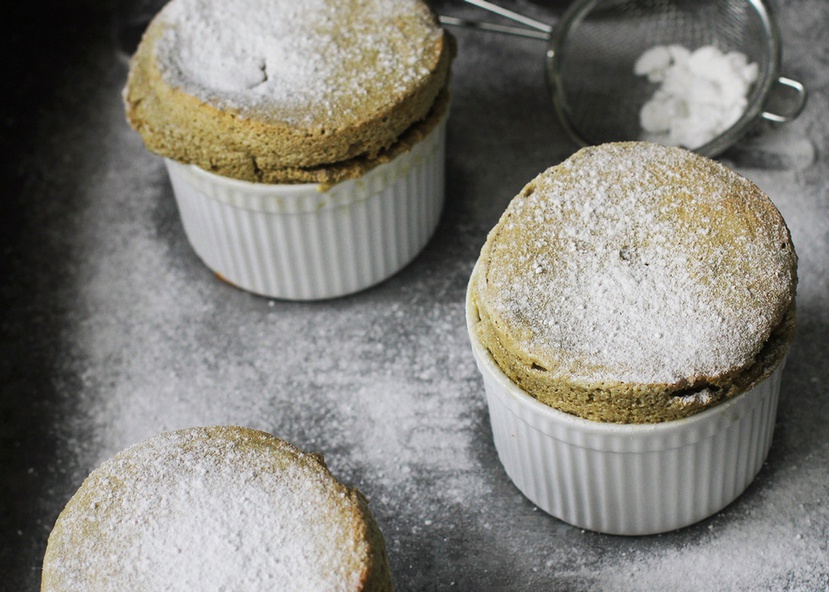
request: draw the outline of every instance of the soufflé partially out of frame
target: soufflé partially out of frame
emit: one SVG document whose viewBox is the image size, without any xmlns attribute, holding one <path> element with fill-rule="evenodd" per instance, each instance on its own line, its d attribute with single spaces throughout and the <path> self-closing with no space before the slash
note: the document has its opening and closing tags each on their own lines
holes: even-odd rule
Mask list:
<svg viewBox="0 0 829 592">
<path fill-rule="evenodd" d="M 436 229 L 443 208 L 445 132 L 449 108 L 449 72 L 455 49 L 453 38 L 442 29 L 435 14 L 421 0 L 306 0 L 172 0 L 151 21 L 133 58 L 124 95 L 127 118 L 150 150 L 164 158 L 185 232 L 194 250 L 207 266 L 227 282 L 260 295 L 295 300 L 317 300 L 356 292 L 385 280 L 408 264 L 425 246 Z"/>
<path fill-rule="evenodd" d="M 250 590 L 391 592 L 393 586 L 383 538 L 360 491 L 346 487 L 332 476 L 320 455 L 306 453 L 265 432 L 237 426 L 217 426 L 165 432 L 120 452 L 92 472 L 62 511 L 51 533 L 43 565 L 42 592 L 99 592 L 124 589 L 132 592 Z"/>
</svg>

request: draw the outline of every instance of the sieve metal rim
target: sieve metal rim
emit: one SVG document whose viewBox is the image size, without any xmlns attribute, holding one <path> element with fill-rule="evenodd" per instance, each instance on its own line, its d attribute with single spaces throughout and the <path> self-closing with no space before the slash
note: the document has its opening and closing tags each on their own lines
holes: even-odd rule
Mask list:
<svg viewBox="0 0 829 592">
<path fill-rule="evenodd" d="M 780 75 L 782 44 L 779 30 L 770 8 L 764 0 L 744 0 L 747 6 L 752 7 L 759 18 L 763 28 L 768 66 L 762 70 L 763 77 L 754 83 L 750 102 L 740 118 L 729 128 L 699 147 L 689 149 L 712 158 L 737 142 L 759 118 L 774 123 L 784 123 L 795 119 L 804 109 L 807 99 L 806 87 L 799 81 Z M 582 147 L 595 143 L 582 136 L 570 120 L 559 76 L 562 46 L 572 27 L 585 17 L 600 0 L 575 0 L 564 13 L 555 26 L 527 17 L 486 0 L 462 0 L 467 3 L 521 24 L 522 28 L 494 23 L 481 22 L 441 15 L 440 22 L 447 25 L 493 31 L 547 41 L 547 50 L 545 54 L 545 76 L 556 114 L 570 139 Z M 796 97 L 788 112 L 778 113 L 766 110 L 771 93 L 780 88 L 786 88 L 795 93 Z M 618 138 L 618 141 L 633 140 L 637 138 Z"/>
</svg>

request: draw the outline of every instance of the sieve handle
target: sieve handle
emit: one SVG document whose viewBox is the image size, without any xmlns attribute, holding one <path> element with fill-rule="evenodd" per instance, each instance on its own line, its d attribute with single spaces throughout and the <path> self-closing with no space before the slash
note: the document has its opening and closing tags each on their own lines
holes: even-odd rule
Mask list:
<svg viewBox="0 0 829 592">
<path fill-rule="evenodd" d="M 514 21 L 547 34 L 548 36 L 552 31 L 552 27 L 547 24 L 517 13 L 485 0 L 463 0 L 467 3 Z"/>
<path fill-rule="evenodd" d="M 528 38 L 543 40 L 549 40 L 553 30 L 552 26 L 502 7 L 486 0 L 463 0 L 467 3 L 497 15 L 521 24 L 529 28 L 523 28 L 487 22 L 483 22 L 442 15 L 439 18 L 441 24 L 446 25 L 498 32 Z"/>
<path fill-rule="evenodd" d="M 449 16 L 444 15 L 440 15 L 439 20 L 442 25 L 454 26 L 466 28 L 490 31 L 528 38 L 542 40 L 549 40 L 549 34 L 540 31 L 487 22 L 476 21 Z"/>
<path fill-rule="evenodd" d="M 763 111 L 760 116 L 767 121 L 778 123 L 784 123 L 795 119 L 802 111 L 805 105 L 807 97 L 807 92 L 805 87 L 800 81 L 781 76 L 776 81 L 776 88 L 786 87 L 794 91 L 796 95 L 796 100 L 789 111 L 785 113 L 775 113 L 768 111 Z"/>
</svg>

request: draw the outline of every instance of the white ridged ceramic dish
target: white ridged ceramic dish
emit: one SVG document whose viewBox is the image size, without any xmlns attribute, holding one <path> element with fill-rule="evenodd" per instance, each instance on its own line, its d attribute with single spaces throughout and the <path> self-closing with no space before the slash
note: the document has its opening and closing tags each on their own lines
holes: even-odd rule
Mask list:
<svg viewBox="0 0 829 592">
<path fill-rule="evenodd" d="M 192 166 L 165 159 L 186 235 L 198 256 L 223 279 L 241 288 L 264 296 L 294 300 L 315 300 L 335 297 L 363 290 L 388 278 L 405 266 L 422 250 L 436 229 L 444 202 L 444 156 L 446 115 L 443 120 L 420 142 L 409 151 L 371 170 L 360 178 L 339 183 L 329 188 L 316 184 L 279 185 L 259 184 L 222 177 Z"/>
<path fill-rule="evenodd" d="M 473 353 L 484 383 L 495 446 L 507 474 L 522 493 L 541 509 L 564 521 L 585 529 L 619 535 L 641 535 L 661 533 L 687 526 L 715 514 L 737 498 L 755 478 L 768 454 L 775 421 L 783 363 L 763 383 L 731 400 L 686 419 L 655 424 L 617 424 L 589 421 L 551 408 L 523 392 L 500 369 L 477 338 L 474 307 L 467 301 L 466 315 Z"/>
</svg>

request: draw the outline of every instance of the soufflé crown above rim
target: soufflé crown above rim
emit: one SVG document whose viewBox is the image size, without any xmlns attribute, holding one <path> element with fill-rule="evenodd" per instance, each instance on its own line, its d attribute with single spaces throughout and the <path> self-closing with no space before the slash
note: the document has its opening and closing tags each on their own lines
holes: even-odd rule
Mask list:
<svg viewBox="0 0 829 592">
<path fill-rule="evenodd" d="M 788 229 L 778 209 L 756 185 L 721 164 L 688 151 L 641 142 L 620 142 L 585 148 L 530 182 L 511 202 L 487 239 L 471 277 L 468 296 L 474 320 L 472 330 L 506 376 L 526 393 L 556 409 L 590 420 L 620 423 L 651 423 L 685 418 L 746 391 L 771 374 L 785 356 L 794 333 L 797 258 Z"/>
<path fill-rule="evenodd" d="M 360 491 L 346 487 L 332 476 L 320 455 L 302 451 L 269 433 L 238 426 L 214 426 L 182 429 L 158 435 L 118 453 L 94 470 L 62 511 L 49 538 L 43 566 L 42 592 L 91 592 L 116 589 L 133 591 L 231 589 L 347 590 L 357 592 L 390 592 L 393 586 L 383 539 Z"/>
<path fill-rule="evenodd" d="M 389 158 L 388 153 L 400 139 L 412 143 L 411 132 L 419 127 L 415 140 L 429 131 L 447 108 L 448 78 L 455 46 L 427 5 L 419 0 L 245 0 L 172 0 L 153 18 L 132 58 L 124 96 L 128 122 L 139 132 L 150 152 L 230 178 L 267 183 L 334 182 L 360 175 L 370 167 Z"/>
</svg>

